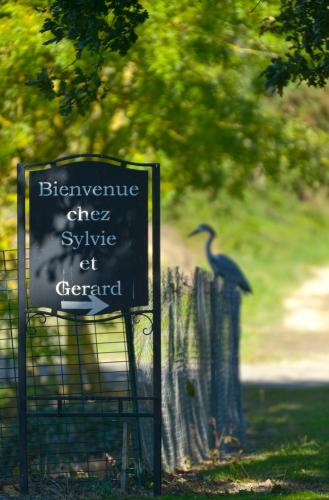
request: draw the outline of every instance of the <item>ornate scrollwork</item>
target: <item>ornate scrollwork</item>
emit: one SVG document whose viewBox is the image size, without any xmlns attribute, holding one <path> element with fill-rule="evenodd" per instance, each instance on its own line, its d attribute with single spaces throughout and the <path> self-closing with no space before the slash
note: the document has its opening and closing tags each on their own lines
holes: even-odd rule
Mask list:
<svg viewBox="0 0 329 500">
<path fill-rule="evenodd" d="M 75 315 L 69 314 L 59 314 L 53 311 L 35 310 L 27 310 L 27 318 L 26 325 L 29 326 L 32 319 L 39 316 L 40 323 L 45 324 L 47 320 L 47 317 L 53 317 L 72 322 L 85 324 L 98 323 L 107 323 L 117 319 L 123 318 L 126 314 L 124 312 L 111 316 L 107 316 L 99 318 L 92 316 L 88 320 L 86 317 L 82 318 Z M 129 311 L 128 313 L 132 318 L 135 323 L 137 315 L 146 317 L 151 324 L 151 326 L 143 329 L 143 333 L 146 335 L 150 335 L 153 331 L 153 321 L 148 315 L 149 313 L 153 314 L 153 310 L 142 310 L 138 311 Z"/>
<path fill-rule="evenodd" d="M 44 311 L 36 311 L 34 312 L 28 312 L 27 315 L 26 326 L 29 327 L 33 318 L 38 318 L 40 323 L 41 324 L 45 324 L 47 320 L 47 316 L 51 316 L 52 315 Z"/>
<path fill-rule="evenodd" d="M 140 318 L 138 317 L 142 316 L 148 320 L 150 324 L 149 326 L 144 327 L 142 331 L 144 335 L 148 336 L 152 334 L 153 332 L 153 319 L 145 312 L 139 311 L 138 311 L 131 313 L 135 316 L 133 316 L 133 321 L 136 325 L 137 324 L 140 322 Z"/>
</svg>

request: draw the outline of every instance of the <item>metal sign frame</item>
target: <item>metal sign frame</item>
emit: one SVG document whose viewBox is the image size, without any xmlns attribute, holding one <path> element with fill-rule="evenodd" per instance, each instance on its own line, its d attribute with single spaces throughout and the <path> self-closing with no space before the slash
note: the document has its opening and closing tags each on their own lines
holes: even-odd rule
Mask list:
<svg viewBox="0 0 329 500">
<path fill-rule="evenodd" d="M 34 308 L 29 310 L 27 306 L 26 265 L 26 170 L 45 167 L 51 168 L 64 165 L 71 160 L 86 159 L 96 160 L 95 167 L 100 159 L 115 163 L 123 167 L 134 166 L 151 170 L 152 181 L 152 279 L 153 289 L 152 294 L 153 304 L 152 309 L 134 309 L 122 311 L 118 314 L 92 320 L 96 322 L 109 322 L 119 317 L 124 318 L 127 335 L 132 331 L 131 318 L 137 315 L 152 315 L 152 320 L 148 317 L 152 324 L 153 344 L 153 397 L 106 397 L 118 402 L 118 411 L 104 416 L 127 417 L 151 417 L 153 421 L 153 458 L 154 496 L 161 495 L 161 349 L 161 302 L 160 249 L 160 165 L 156 163 L 140 163 L 132 162 L 105 155 L 95 154 L 82 154 L 62 157 L 48 162 L 28 163 L 18 163 L 17 168 L 17 197 L 18 291 L 18 398 L 20 486 L 21 494 L 27 494 L 29 489 L 28 480 L 28 462 L 27 419 L 34 416 L 27 411 L 27 401 L 35 398 L 27 396 L 26 335 L 28 324 L 32 316 L 55 316 L 79 323 L 91 322 L 91 319 L 85 319 L 66 313 L 61 314 Z M 146 400 L 153 401 L 153 411 L 146 414 L 138 411 L 138 400 Z M 133 412 L 122 412 L 122 401 L 129 399 L 133 405 Z M 91 413 L 84 416 L 97 416 Z M 78 413 L 70 416 L 82 416 Z M 70 399 L 69 395 L 62 398 Z M 112 163 L 108 166 L 116 167 Z M 57 406 L 61 406 L 60 399 Z"/>
</svg>

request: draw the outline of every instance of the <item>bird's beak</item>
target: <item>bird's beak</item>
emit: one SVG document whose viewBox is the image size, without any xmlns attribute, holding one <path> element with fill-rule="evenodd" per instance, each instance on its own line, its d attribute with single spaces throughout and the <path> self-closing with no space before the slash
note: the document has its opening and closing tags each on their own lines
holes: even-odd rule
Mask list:
<svg viewBox="0 0 329 500">
<path fill-rule="evenodd" d="M 188 234 L 188 237 L 190 237 L 194 235 L 199 233 L 199 230 L 197 229 Z"/>
</svg>

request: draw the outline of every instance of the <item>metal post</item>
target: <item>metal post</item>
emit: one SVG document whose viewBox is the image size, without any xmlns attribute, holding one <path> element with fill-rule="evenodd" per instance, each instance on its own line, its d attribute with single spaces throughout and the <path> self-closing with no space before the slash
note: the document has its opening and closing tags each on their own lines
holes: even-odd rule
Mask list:
<svg viewBox="0 0 329 500">
<path fill-rule="evenodd" d="M 129 382 L 131 394 L 133 398 L 133 409 L 134 413 L 139 414 L 139 409 L 138 400 L 136 399 L 138 395 L 137 386 L 136 361 L 134 343 L 134 333 L 131 320 L 131 317 L 128 310 L 124 310 L 123 313 L 124 317 L 126 337 L 128 356 Z M 137 460 L 136 467 L 138 484 L 140 487 L 142 474 L 142 451 L 140 427 L 140 422 L 138 416 L 133 423 L 134 433 L 136 441 Z"/>
<path fill-rule="evenodd" d="M 152 204 L 153 254 L 153 349 L 153 383 L 154 399 L 154 425 L 153 429 L 154 435 L 154 456 L 153 460 L 154 476 L 154 496 L 161 495 L 162 464 L 161 463 L 161 446 L 162 442 L 161 437 L 161 346 L 161 287 L 160 264 L 160 165 L 156 164 L 153 169 L 152 174 Z"/>
<path fill-rule="evenodd" d="M 211 380 L 210 393 L 211 397 L 210 401 L 211 421 L 211 440 L 210 438 L 211 448 L 215 449 L 218 445 L 218 432 L 217 434 L 218 423 L 217 419 L 218 413 L 218 406 L 217 408 L 218 398 L 217 390 L 218 388 L 218 370 L 220 369 L 221 365 L 219 361 L 219 345 L 217 335 L 219 329 L 218 320 L 218 306 L 217 295 L 218 291 L 216 278 L 210 282 L 210 301 L 211 311 L 210 318 L 211 322 L 210 331 L 210 344 L 211 350 L 210 354 L 211 360 L 210 366 L 211 370 Z"/>
<path fill-rule="evenodd" d="M 27 403 L 26 398 L 27 394 L 26 387 L 26 259 L 25 236 L 25 172 L 24 165 L 18 163 L 17 168 L 17 208 L 18 244 L 18 405 L 19 427 L 19 449 L 20 483 L 20 491 L 23 495 L 28 493 L 28 471 L 27 448 Z"/>
<path fill-rule="evenodd" d="M 121 463 L 120 484 L 120 488 L 122 493 L 124 494 L 126 493 L 127 481 L 128 459 L 128 425 L 126 421 L 124 421 L 123 424 L 123 441 L 121 457 Z"/>
</svg>

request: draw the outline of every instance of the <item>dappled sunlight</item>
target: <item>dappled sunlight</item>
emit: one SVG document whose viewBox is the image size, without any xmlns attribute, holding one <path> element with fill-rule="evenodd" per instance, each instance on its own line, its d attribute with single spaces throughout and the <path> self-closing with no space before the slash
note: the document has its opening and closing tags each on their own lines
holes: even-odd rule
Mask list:
<svg viewBox="0 0 329 500">
<path fill-rule="evenodd" d="M 300 410 L 302 409 L 302 406 L 300 404 L 290 403 L 280 403 L 276 405 L 270 407 L 268 411 L 270 413 L 276 413 L 276 412 Z"/>
<path fill-rule="evenodd" d="M 305 498 L 321 498 L 312 495 L 311 490 L 320 493 L 329 490 L 328 466 L 329 444 L 329 431 L 327 427 L 329 391 L 322 389 L 289 390 L 279 389 L 271 389 L 261 390 L 250 387 L 244 390 L 248 406 L 248 441 L 245 455 L 232 457 L 218 464 L 210 471 L 205 471 L 201 476 L 206 479 L 208 485 L 213 482 L 211 491 L 219 493 L 225 486 L 227 493 L 234 494 L 251 493 L 256 499 L 261 492 L 267 495 L 278 494 L 296 499 L 304 498 L 304 492 L 309 492 Z"/>
</svg>

